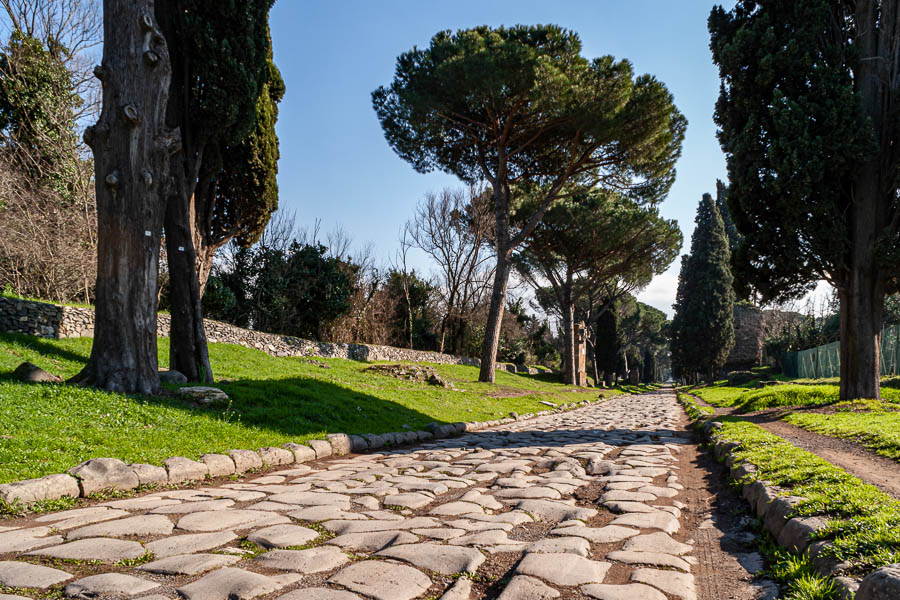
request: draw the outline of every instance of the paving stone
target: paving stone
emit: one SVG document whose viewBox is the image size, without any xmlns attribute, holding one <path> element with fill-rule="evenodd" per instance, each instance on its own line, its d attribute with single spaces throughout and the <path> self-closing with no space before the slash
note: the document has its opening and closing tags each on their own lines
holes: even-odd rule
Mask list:
<svg viewBox="0 0 900 600">
<path fill-rule="evenodd" d="M 586 539 L 579 537 L 562 537 L 558 538 L 550 538 L 539 540 L 528 545 L 525 551 L 526 553 L 555 554 L 576 554 L 584 557 L 588 556 L 590 549 L 590 544 Z"/>
<path fill-rule="evenodd" d="M 493 495 L 498 498 L 538 499 L 557 499 L 561 498 L 559 491 L 548 487 L 531 487 L 527 488 L 510 488 L 493 492 Z"/>
<path fill-rule="evenodd" d="M 11 504 L 17 502 L 28 504 L 42 500 L 66 497 L 79 497 L 80 493 L 78 482 L 73 476 L 62 474 L 56 474 L 39 478 L 20 481 L 7 484 L 0 484 L 0 498 Z"/>
<path fill-rule="evenodd" d="M 270 548 L 296 546 L 301 546 L 318 538 L 320 534 L 315 530 L 296 525 L 286 524 L 280 524 L 257 530 L 247 536 L 248 540 L 256 544 L 265 548 Z"/>
<path fill-rule="evenodd" d="M 639 534 L 639 530 L 613 525 L 609 525 L 600 528 L 580 527 L 574 527 L 558 528 L 551 531 L 551 535 L 568 536 L 575 536 L 584 538 L 596 543 L 602 544 L 619 542 Z"/>
<path fill-rule="evenodd" d="M 69 597 L 81 598 L 86 600 L 101 597 L 117 597 L 137 595 L 159 587 L 159 583 L 142 579 L 121 573 L 106 573 L 86 577 L 67 585 L 64 589 L 64 593 Z"/>
<path fill-rule="evenodd" d="M 155 514 L 186 514 L 196 512 L 205 511 L 222 510 L 233 506 L 235 502 L 231 499 L 224 498 L 220 499 L 202 501 L 181 503 L 174 505 L 168 505 L 155 508 L 151 512 Z"/>
<path fill-rule="evenodd" d="M 504 530 L 496 529 L 472 533 L 452 539 L 448 544 L 455 545 L 462 545 L 483 547 L 503 544 L 506 545 L 521 545 L 521 543 L 510 540 Z"/>
<path fill-rule="evenodd" d="M 522 575 L 516 575 L 509 582 L 503 592 L 498 598 L 498 600 L 551 600 L 559 597 L 560 593 L 542 582 L 534 578 Z"/>
<path fill-rule="evenodd" d="M 598 600 L 666 600 L 666 596 L 659 591 L 649 586 L 638 583 L 619 585 L 603 584 L 591 584 L 583 586 L 580 589 L 583 593 Z"/>
<path fill-rule="evenodd" d="M 284 523 L 290 523 L 290 519 L 282 515 L 262 511 L 224 509 L 226 510 L 206 511 L 188 514 L 178 519 L 177 528 L 185 531 L 202 532 L 219 531 L 233 529 L 244 529 Z"/>
<path fill-rule="evenodd" d="M 338 519 L 343 520 L 366 520 L 367 517 L 358 513 L 349 512 L 335 506 L 321 506 L 313 506 L 300 509 L 287 514 L 290 518 L 306 521 L 322 521 Z M 297 506 L 292 506 L 293 510 Z"/>
<path fill-rule="evenodd" d="M 256 558 L 255 562 L 265 568 L 310 573 L 329 571 L 341 566 L 350 560 L 348 556 L 338 548 L 330 546 L 322 546 L 303 550 L 273 550 L 265 553 Z"/>
<path fill-rule="evenodd" d="M 220 532 L 179 535 L 166 537 L 145 544 L 145 548 L 157 558 L 163 558 L 183 554 L 207 551 L 224 545 L 239 537 L 231 531 L 222 531 Z"/>
<path fill-rule="evenodd" d="M 631 538 L 624 545 L 623 550 L 627 551 L 650 552 L 660 552 L 678 556 L 690 553 L 693 546 L 676 541 L 667 534 L 662 532 L 655 532 L 655 533 L 639 535 Z"/>
<path fill-rule="evenodd" d="M 447 575 L 464 572 L 474 573 L 485 560 L 484 555 L 476 549 L 427 543 L 417 543 L 419 544 L 393 545 L 376 553 L 375 555 L 404 560 L 418 567 Z"/>
<path fill-rule="evenodd" d="M 139 515 L 128 518 L 98 523 L 70 531 L 66 536 L 67 540 L 76 540 L 85 538 L 108 537 L 143 536 L 167 535 L 172 533 L 174 525 L 166 515 Z"/>
<path fill-rule="evenodd" d="M 431 580 L 423 573 L 411 567 L 386 561 L 361 561 L 353 564 L 329 578 L 328 582 L 340 585 L 350 590 L 378 600 L 410 600 L 423 594 L 431 585 Z"/>
<path fill-rule="evenodd" d="M 660 511 L 659 512 L 640 514 L 634 513 L 621 516 L 616 518 L 612 521 L 612 525 L 620 525 L 641 528 L 647 528 L 658 529 L 670 534 L 676 533 L 680 527 L 678 519 L 669 513 Z"/>
<path fill-rule="evenodd" d="M 254 469 L 262 468 L 263 464 L 262 460 L 258 453 L 248 450 L 236 449 L 238 450 L 231 450 L 227 453 L 234 463 L 236 473 L 242 473 Z"/>
<path fill-rule="evenodd" d="M 685 572 L 690 572 L 690 564 L 682 558 L 675 556 L 658 552 L 643 552 L 622 550 L 608 553 L 606 559 L 633 565 L 647 565 L 659 567 L 669 567 L 679 569 Z"/>
<path fill-rule="evenodd" d="M 87 538 L 39 550 L 31 551 L 28 555 L 46 556 L 54 558 L 76 560 L 99 560 L 105 562 L 115 562 L 120 560 L 138 558 L 145 553 L 144 547 L 138 542 L 105 538 Z"/>
<path fill-rule="evenodd" d="M 82 496 L 88 496 L 93 493 L 108 489 L 123 490 L 130 490 L 138 487 L 140 481 L 138 476 L 133 469 L 120 460 L 113 458 L 93 458 L 78 465 L 68 470 L 70 474 L 78 479 Z"/>
<path fill-rule="evenodd" d="M 58 569 L 17 561 L 0 561 L 0 587 L 21 588 L 34 588 L 45 589 L 72 578 L 71 574 Z"/>
<path fill-rule="evenodd" d="M 602 495 L 599 500 L 602 504 L 603 502 L 616 501 L 643 502 L 652 501 L 657 499 L 656 495 L 648 493 L 625 491 L 627 490 L 611 490 Z"/>
<path fill-rule="evenodd" d="M 268 497 L 270 501 L 301 506 L 337 506 L 345 510 L 349 510 L 350 506 L 350 498 L 343 494 L 327 492 L 305 491 L 299 491 L 276 494 Z"/>
<path fill-rule="evenodd" d="M 376 532 L 353 533 L 336 536 L 324 543 L 338 546 L 345 550 L 356 551 L 365 551 L 374 552 L 385 548 L 393 544 L 406 544 L 418 542 L 418 538 L 413 534 L 403 531 L 380 531 Z"/>
<path fill-rule="evenodd" d="M 106 502 L 99 506 L 123 510 L 137 511 L 150 510 L 164 506 L 168 506 L 181 504 L 181 500 L 147 496 Z"/>
<path fill-rule="evenodd" d="M 201 462 L 195 461 L 182 457 L 172 457 L 163 461 L 167 471 L 169 484 L 175 484 L 187 481 L 201 481 L 205 479 L 209 471 L 207 465 Z"/>
<path fill-rule="evenodd" d="M 443 516 L 465 515 L 474 513 L 479 514 L 484 513 L 484 508 L 477 504 L 470 502 L 466 502 L 456 501 L 437 506 L 429 512 L 429 514 Z"/>
<path fill-rule="evenodd" d="M 602 583 L 605 576 L 611 565 L 605 562 L 593 561 L 577 555 L 562 553 L 556 554 L 526 554 L 517 566 L 515 572 L 521 574 L 535 576 L 557 585 L 572 586 L 590 583 Z"/>
<path fill-rule="evenodd" d="M 383 500 L 384 505 L 388 506 L 393 505 L 413 509 L 418 509 L 434 502 L 434 498 L 418 493 L 404 493 L 385 496 Z"/>
<path fill-rule="evenodd" d="M 0 600 L 32 600 L 26 597 L 17 595 L 5 594 L 0 593 Z"/>
<path fill-rule="evenodd" d="M 588 520 L 597 514 L 597 510 L 580 507 L 550 500 L 526 499 L 515 503 L 516 508 L 549 521 L 561 521 L 570 519 Z"/>
<path fill-rule="evenodd" d="M 47 546 L 60 544 L 63 540 L 62 536 L 56 535 L 49 535 L 52 531 L 50 527 L 32 527 L 23 529 L 16 529 L 0 533 L 0 554 L 15 552 L 23 552 Z"/>
<path fill-rule="evenodd" d="M 166 575 L 197 575 L 215 569 L 233 564 L 241 560 L 241 556 L 232 556 L 221 554 L 184 554 L 171 556 L 150 562 L 136 568 L 148 572 Z"/>
<path fill-rule="evenodd" d="M 457 579 L 456 583 L 441 596 L 440 600 L 469 600 L 472 592 L 472 583 L 468 578 L 462 577 Z"/>
<path fill-rule="evenodd" d="M 264 465 L 272 466 L 293 464 L 295 458 L 293 453 L 287 449 L 274 447 L 263 447 L 258 450 L 258 453 Z"/>
<path fill-rule="evenodd" d="M 336 534 L 359 533 L 404 529 L 425 528 L 437 527 L 441 525 L 441 522 L 433 518 L 427 517 L 414 517 L 405 519 L 401 521 L 375 519 L 362 521 L 358 520 L 332 520 L 322 523 L 323 527 Z"/>
<path fill-rule="evenodd" d="M 661 509 L 640 502 L 626 501 L 606 501 L 606 502 L 601 503 L 611 511 L 617 513 L 645 513 L 656 512 Z"/>
<path fill-rule="evenodd" d="M 364 600 L 360 596 L 346 591 L 318 587 L 316 588 L 305 588 L 293 591 L 277 598 L 276 600 Z"/>
<path fill-rule="evenodd" d="M 691 575 L 669 571 L 645 568 L 641 568 L 635 570 L 631 575 L 631 580 L 636 582 L 650 585 L 668 594 L 684 600 L 696 600 L 696 590 L 694 584 L 694 579 Z"/>
<path fill-rule="evenodd" d="M 451 528 L 426 528 L 424 529 L 414 529 L 410 531 L 414 534 L 434 539 L 445 540 L 449 540 L 463 535 L 467 532 L 463 529 Z"/>
<path fill-rule="evenodd" d="M 672 488 L 667 487 L 651 486 L 645 486 L 638 488 L 638 492 L 653 494 L 659 497 L 673 498 L 678 495 L 678 491 Z"/>
<path fill-rule="evenodd" d="M 191 583 L 178 588 L 175 590 L 187 600 L 245 600 L 274 592 L 300 580 L 302 576 L 295 574 L 288 574 L 273 576 L 267 576 L 232 567 L 225 567 L 214 571 Z"/>
<path fill-rule="evenodd" d="M 220 477 L 230 475 L 236 472 L 234 461 L 229 456 L 220 454 L 205 454 L 201 456 L 201 460 L 208 468 L 208 473 L 210 477 Z"/>
</svg>

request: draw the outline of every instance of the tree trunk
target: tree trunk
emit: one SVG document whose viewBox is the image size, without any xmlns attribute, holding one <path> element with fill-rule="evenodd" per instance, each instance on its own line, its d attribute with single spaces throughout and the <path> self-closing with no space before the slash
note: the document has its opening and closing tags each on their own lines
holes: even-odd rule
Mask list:
<svg viewBox="0 0 900 600">
<path fill-rule="evenodd" d="M 160 242 L 165 205 L 163 188 L 168 181 L 169 154 L 179 148 L 178 134 L 166 128 L 165 117 L 171 71 L 168 48 L 154 18 L 154 0 L 103 0 L 104 39 L 102 65 L 94 71 L 103 83 L 102 111 L 98 123 L 85 131 L 85 141 L 93 149 L 98 223 L 98 259 L 95 326 L 91 355 L 84 369 L 71 380 L 76 384 L 93 385 L 117 392 L 151 394 L 159 390 L 156 327 L 156 299 Z"/>
<path fill-rule="evenodd" d="M 485 329 L 480 368 L 479 381 L 491 383 L 495 382 L 495 365 L 499 344 L 507 290 L 511 266 L 509 259 L 509 252 L 505 250 L 498 251 L 496 267 L 489 311 Z"/>
<path fill-rule="evenodd" d="M 190 210 L 183 193 L 170 195 L 165 218 L 166 241 L 170 280 L 169 288 L 171 313 L 169 366 L 185 375 L 190 381 L 213 382 L 213 376 L 209 359 L 202 313 L 201 294 L 195 271 L 196 258 L 189 228 Z"/>
<path fill-rule="evenodd" d="M 574 309 L 574 304 L 571 300 L 571 289 L 568 287 L 562 291 L 566 301 L 562 307 L 562 322 L 564 349 L 563 366 L 563 383 L 569 385 L 576 385 L 576 363 Z"/>
</svg>

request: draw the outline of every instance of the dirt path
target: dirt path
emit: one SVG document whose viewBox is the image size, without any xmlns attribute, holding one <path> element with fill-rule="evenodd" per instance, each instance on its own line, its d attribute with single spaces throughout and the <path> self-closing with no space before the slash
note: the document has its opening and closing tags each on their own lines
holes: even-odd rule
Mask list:
<svg viewBox="0 0 900 600">
<path fill-rule="evenodd" d="M 895 498 L 900 499 L 900 463 L 878 455 L 852 441 L 823 435 L 800 428 L 780 420 L 784 416 L 796 408 L 785 407 L 740 415 L 735 413 L 733 408 L 728 408 L 716 408 L 716 416 L 731 415 L 743 418 L 760 426 L 800 448 L 815 454 Z M 702 404 L 710 406 L 696 396 L 692 396 Z"/>
</svg>

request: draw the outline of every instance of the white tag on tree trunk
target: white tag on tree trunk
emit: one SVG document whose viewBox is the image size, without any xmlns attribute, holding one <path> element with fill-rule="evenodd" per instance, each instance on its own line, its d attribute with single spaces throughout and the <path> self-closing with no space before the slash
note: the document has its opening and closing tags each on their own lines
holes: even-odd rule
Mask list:
<svg viewBox="0 0 900 600">
<path fill-rule="evenodd" d="M 145 236 L 150 237 L 152 236 L 151 231 L 145 231 Z"/>
</svg>

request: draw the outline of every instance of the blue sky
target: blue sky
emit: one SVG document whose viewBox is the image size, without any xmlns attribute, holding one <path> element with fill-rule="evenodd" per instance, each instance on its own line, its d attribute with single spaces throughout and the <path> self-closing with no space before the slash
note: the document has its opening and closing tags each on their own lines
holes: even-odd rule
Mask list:
<svg viewBox="0 0 900 600">
<path fill-rule="evenodd" d="M 425 47 L 436 31 L 486 25 L 554 23 L 580 33 L 586 58 L 609 54 L 631 60 L 637 73 L 651 73 L 667 85 L 689 122 L 675 186 L 661 208 L 664 217 L 677 219 L 686 239 L 682 252 L 688 251 L 696 206 L 704 192 L 714 193 L 716 178 L 725 178 L 724 158 L 716 139 L 712 116 L 718 91 L 718 76 L 709 54 L 706 20 L 713 3 L 694 0 L 675 2 L 659 0 L 565 0 L 557 2 L 522 0 L 459 0 L 448 2 L 377 1 L 277 0 L 270 16 L 275 56 L 287 87 L 277 126 L 282 151 L 279 167 L 280 207 L 295 212 L 301 227 L 320 219 L 325 232 L 339 223 L 360 245 L 371 241 L 381 259 L 388 259 L 397 247 L 397 233 L 425 192 L 460 183 L 455 177 L 442 173 L 418 174 L 388 147 L 371 106 L 370 92 L 392 80 L 396 57 L 414 46 Z M 680 260 L 655 280 L 638 298 L 671 314 Z M 418 266 L 427 269 L 424 259 Z"/>
</svg>

